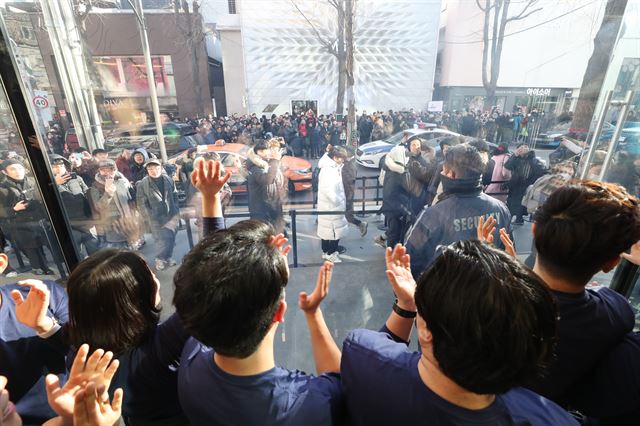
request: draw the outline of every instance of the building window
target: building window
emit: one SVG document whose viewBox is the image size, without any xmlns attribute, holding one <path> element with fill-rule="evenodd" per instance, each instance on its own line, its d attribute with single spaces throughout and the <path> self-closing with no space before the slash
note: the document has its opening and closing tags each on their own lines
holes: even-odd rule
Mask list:
<svg viewBox="0 0 640 426">
<path fill-rule="evenodd" d="M 228 6 L 229 14 L 236 14 L 236 0 L 228 0 Z"/>
</svg>

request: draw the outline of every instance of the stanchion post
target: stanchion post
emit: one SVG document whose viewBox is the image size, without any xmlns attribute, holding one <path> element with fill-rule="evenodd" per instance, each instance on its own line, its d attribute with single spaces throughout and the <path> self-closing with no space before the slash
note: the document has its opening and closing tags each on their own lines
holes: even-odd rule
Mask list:
<svg viewBox="0 0 640 426">
<path fill-rule="evenodd" d="M 291 222 L 291 226 L 292 234 L 291 239 L 293 255 L 293 267 L 296 268 L 298 267 L 298 262 L 297 239 L 297 213 L 295 209 L 289 211 Z"/>
</svg>

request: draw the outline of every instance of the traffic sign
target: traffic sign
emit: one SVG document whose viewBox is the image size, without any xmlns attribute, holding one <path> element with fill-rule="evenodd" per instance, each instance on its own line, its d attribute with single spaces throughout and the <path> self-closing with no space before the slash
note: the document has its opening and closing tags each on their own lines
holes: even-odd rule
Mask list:
<svg viewBox="0 0 640 426">
<path fill-rule="evenodd" d="M 33 104 L 38 108 L 43 109 L 48 107 L 49 106 L 49 102 L 48 101 L 45 97 L 41 96 L 35 96 L 33 99 Z"/>
</svg>

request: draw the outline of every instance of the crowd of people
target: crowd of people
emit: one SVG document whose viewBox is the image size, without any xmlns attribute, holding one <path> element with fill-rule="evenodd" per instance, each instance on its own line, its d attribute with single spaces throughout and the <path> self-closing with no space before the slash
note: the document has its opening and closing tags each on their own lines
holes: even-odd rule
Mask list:
<svg viewBox="0 0 640 426">
<path fill-rule="evenodd" d="M 299 294 L 296 301 L 308 325 L 316 375 L 278 367 L 274 352 L 275 333 L 288 312 L 285 291 L 289 279 L 287 239 L 263 218 L 241 221 L 226 229 L 220 195 L 231 176 L 216 160 L 199 161 L 189 178 L 200 195 L 204 237 L 184 258 L 174 277 L 173 315 L 160 323 L 160 283 L 146 261 L 133 251 L 120 248 L 103 249 L 83 260 L 70 275 L 66 291 L 55 283 L 30 280 L 0 287 L 0 411 L 5 425 L 37 424 L 114 425 L 122 415 L 126 424 L 199 425 L 226 424 L 333 424 L 382 425 L 400 423 L 573 425 L 597 420 L 601 424 L 634 424 L 640 413 L 640 335 L 633 333 L 634 315 L 625 298 L 608 288 L 586 288 L 594 273 L 612 270 L 623 258 L 640 264 L 640 204 L 619 185 L 589 181 L 571 181 L 555 190 L 535 211 L 533 232 L 537 256 L 532 270 L 518 260 L 509 235 L 510 215 L 505 204 L 465 185 L 480 181 L 487 164 L 480 150 L 468 142 L 450 146 L 443 157 L 440 201 L 423 210 L 405 242 L 385 249 L 386 278 L 396 298 L 386 321 L 378 331 L 354 329 L 339 347 L 328 329 L 320 306 L 330 294 L 334 263 L 325 259 L 313 289 Z M 341 164 L 348 155 L 342 147 L 329 149 L 321 173 L 322 186 L 338 186 Z M 419 352 L 407 347 L 415 325 Z M 0 253 L 0 269 L 7 267 L 7 256 Z M 409 152 L 416 151 L 418 144 L 409 143 Z"/>
<path fill-rule="evenodd" d="M 517 142 L 513 154 L 506 139 L 490 149 L 483 131 L 440 139 L 437 151 L 425 139 L 408 136 L 384 158 L 382 177 L 385 223 L 385 279 L 395 296 L 388 318 L 377 330 L 354 329 L 342 343 L 334 340 L 320 308 L 330 293 L 333 272 L 345 248 L 339 244 L 352 223 L 364 238 L 369 225 L 353 216 L 356 169 L 353 150 L 341 137 L 345 126 L 309 111 L 296 117 L 207 119 L 196 122 L 203 144 L 256 132 L 242 169 L 248 189 L 250 218 L 226 228 L 223 210 L 232 194 L 227 183 L 231 177 L 214 154 L 202 155 L 192 147 L 173 164 L 165 164 L 144 149 L 124 150 L 113 160 L 104 149 L 52 152 L 47 156 L 75 241 L 87 257 L 72 271 L 64 289 L 53 281 L 26 280 L 0 287 L 0 424 L 113 425 L 122 417 L 127 425 L 297 424 L 383 425 L 418 421 L 430 424 L 632 425 L 640 418 L 640 335 L 633 331 L 635 318 L 627 300 L 612 289 L 588 286 L 595 274 L 613 270 L 623 258 L 640 265 L 640 206 L 637 197 L 618 184 L 574 179 L 573 163 L 561 163 L 549 171 L 524 141 Z M 287 230 L 283 209 L 286 187 L 281 156 L 297 147 L 307 156 L 318 157 L 317 188 L 319 214 L 317 225 L 323 261 L 314 287 L 296 297 L 308 327 L 316 375 L 279 367 L 274 351 L 276 333 L 287 312 L 286 288 L 289 281 Z M 0 163 L 0 212 L 3 234 L 27 257 L 36 274 L 51 275 L 43 249 L 47 244 L 44 206 L 23 159 L 14 155 Z M 361 142 L 447 116 L 408 112 L 363 114 L 359 128 Z M 180 203 L 174 177 L 183 180 L 186 197 L 196 206 L 202 237 L 177 265 L 172 254 L 180 224 Z M 525 263 L 517 259 L 512 231 L 527 215 L 533 223 L 533 253 Z M 154 272 L 177 266 L 172 285 L 174 313 L 161 323 L 160 282 Z M 145 244 L 145 233 L 153 236 L 154 261 L 151 266 L 136 251 Z M 312 129 L 334 128 L 312 144 Z M 11 271 L 7 254 L 0 253 L 0 272 Z M 419 351 L 408 349 L 415 326 Z M 233 126 L 245 126 L 234 136 Z"/>
</svg>

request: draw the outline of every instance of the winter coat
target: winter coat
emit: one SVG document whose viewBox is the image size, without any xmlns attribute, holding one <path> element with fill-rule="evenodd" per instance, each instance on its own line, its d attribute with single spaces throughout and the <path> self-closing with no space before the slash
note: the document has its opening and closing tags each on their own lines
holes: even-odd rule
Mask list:
<svg viewBox="0 0 640 426">
<path fill-rule="evenodd" d="M 415 279 L 432 263 L 439 254 L 436 250 L 439 245 L 447 245 L 457 241 L 472 239 L 476 238 L 478 221 L 480 217 L 486 218 L 492 214 L 497 220 L 494 240 L 497 247 L 502 248 L 498 232 L 500 228 L 505 228 L 507 232 L 511 234 L 511 214 L 503 203 L 483 193 L 479 177 L 474 179 L 452 179 L 445 176 L 441 176 L 444 192 L 440 202 L 424 209 L 409 232 L 405 245 L 408 253 L 411 257 L 411 270 Z"/>
<path fill-rule="evenodd" d="M 342 178 L 346 200 L 352 200 L 355 196 L 357 169 L 355 159 L 351 159 L 350 161 L 346 161 L 342 168 Z"/>
<path fill-rule="evenodd" d="M 21 248 L 34 248 L 39 247 L 43 244 L 40 235 L 43 233 L 38 222 L 46 217 L 42 202 L 34 179 L 30 177 L 26 176 L 22 181 L 16 181 L 8 177 L 0 185 L 0 216 L 6 223 L 6 231 L 11 234 L 12 241 L 17 242 Z M 14 206 L 20 201 L 27 201 L 28 203 L 26 210 L 15 211 Z"/>
<path fill-rule="evenodd" d="M 408 187 L 407 187 L 410 199 L 410 209 L 415 216 L 422 210 L 426 203 L 428 198 L 428 187 L 435 169 L 432 163 L 428 163 L 421 155 L 411 155 L 408 157 L 407 170 L 409 179 L 408 180 Z"/>
<path fill-rule="evenodd" d="M 89 189 L 81 177 L 77 176 L 76 178 L 70 179 L 65 183 L 57 186 L 65 211 L 72 227 L 80 230 L 86 232 L 93 226 L 93 216 L 88 198 L 87 198 Z"/>
<path fill-rule="evenodd" d="M 159 229 L 169 222 L 176 219 L 179 215 L 178 195 L 173 180 L 164 173 L 158 178 L 164 181 L 162 193 L 153 178 L 147 176 L 136 184 L 136 201 L 139 213 L 144 217 L 152 229 Z"/>
<path fill-rule="evenodd" d="M 524 156 L 520 156 L 512 155 L 506 162 L 504 167 L 512 172 L 512 176 L 508 183 L 509 193 L 507 203 L 511 211 L 516 215 L 521 207 L 521 202 L 528 186 L 532 184 L 539 178 L 544 175 L 546 171 L 542 163 L 536 157 L 534 151 L 530 151 Z"/>
<path fill-rule="evenodd" d="M 386 156 L 383 166 L 385 173 L 383 184 L 383 200 L 381 212 L 387 215 L 401 216 L 409 213 L 410 198 L 408 189 L 409 177 L 406 169 L 406 165 L 408 160 L 404 146 L 397 146 Z"/>
<path fill-rule="evenodd" d="M 346 199 L 341 172 L 342 167 L 338 164 L 325 153 L 318 163 L 320 170 L 318 188 L 318 211 L 345 211 L 346 207 Z M 338 240 L 346 235 L 348 228 L 348 223 L 343 213 L 334 215 L 318 215 L 318 228 L 317 235 L 324 240 Z"/>
<path fill-rule="evenodd" d="M 147 174 L 145 166 L 146 162 L 150 159 L 149 153 L 143 148 L 138 148 L 132 153 L 130 165 L 130 179 L 131 183 L 135 185 L 139 181 L 143 179 Z M 133 159 L 136 153 L 140 153 L 144 156 L 144 161 L 140 164 L 136 163 Z"/>
<path fill-rule="evenodd" d="M 503 183 L 490 183 L 485 189 L 485 193 L 501 201 L 506 202 L 507 198 L 507 194 L 501 195 L 494 195 L 496 194 L 506 192 L 507 183 L 511 178 L 511 173 L 508 169 L 504 167 L 510 155 L 505 153 L 491 157 L 495 164 L 491 179 L 492 182 L 505 182 Z"/>
<path fill-rule="evenodd" d="M 284 177 L 280 169 L 280 161 L 273 159 L 267 162 L 255 154 L 253 150 L 249 150 L 247 160 L 245 164 L 247 172 L 247 188 L 249 195 L 249 210 L 251 219 L 261 220 L 272 224 L 275 228 L 276 232 L 282 232 L 284 228 L 284 222 L 282 208 L 282 188 L 284 185 Z"/>
<path fill-rule="evenodd" d="M 121 155 L 115 159 L 116 166 L 119 172 L 123 174 L 127 179 L 131 180 L 131 164 L 130 160 Z"/>
<path fill-rule="evenodd" d="M 94 218 L 99 222 L 108 242 L 126 242 L 128 237 L 115 230 L 113 226 L 115 221 L 123 217 L 131 217 L 133 212 L 129 204 L 132 200 L 131 192 L 132 188 L 130 183 L 120 172 L 116 172 L 114 178 L 114 183 L 117 190 L 111 195 L 105 192 L 105 179 L 99 174 L 96 175 L 94 184 L 89 191 L 89 198 L 94 214 Z"/>
</svg>

